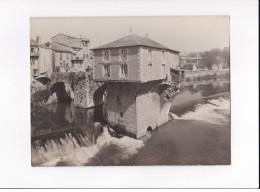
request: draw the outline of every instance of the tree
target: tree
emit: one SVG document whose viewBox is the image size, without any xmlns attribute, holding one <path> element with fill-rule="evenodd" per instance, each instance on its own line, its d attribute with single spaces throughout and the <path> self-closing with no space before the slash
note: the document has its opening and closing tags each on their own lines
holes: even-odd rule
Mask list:
<svg viewBox="0 0 260 192">
<path fill-rule="evenodd" d="M 202 64 L 203 66 L 208 68 L 210 70 L 212 69 L 213 63 L 214 65 L 217 61 L 217 56 L 216 51 L 205 51 L 202 55 Z"/>
</svg>

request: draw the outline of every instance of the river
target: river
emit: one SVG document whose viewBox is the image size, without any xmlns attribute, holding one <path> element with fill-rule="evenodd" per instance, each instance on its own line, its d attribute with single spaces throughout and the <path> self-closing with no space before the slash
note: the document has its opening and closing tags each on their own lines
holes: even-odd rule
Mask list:
<svg viewBox="0 0 260 192">
<path fill-rule="evenodd" d="M 110 135 L 111 130 L 106 127 L 103 129 L 93 127 L 94 122 L 101 122 L 105 124 L 102 114 L 102 106 L 86 109 L 74 108 L 73 103 L 65 104 L 61 103 L 48 105 L 41 110 L 35 112 L 32 116 L 31 137 L 32 149 L 32 166 L 85 166 L 108 165 L 227 165 L 231 163 L 231 137 L 230 114 L 230 86 L 228 82 L 207 82 L 201 83 L 195 84 L 187 84 L 182 86 L 179 93 L 173 101 L 169 115 L 171 120 L 154 131 L 148 132 L 146 136 L 138 140 L 126 136 L 119 138 L 114 137 Z"/>
</svg>

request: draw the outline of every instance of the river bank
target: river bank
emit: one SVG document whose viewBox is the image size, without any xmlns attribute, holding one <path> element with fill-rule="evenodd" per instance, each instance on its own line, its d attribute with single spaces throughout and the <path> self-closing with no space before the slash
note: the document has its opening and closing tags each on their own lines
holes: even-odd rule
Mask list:
<svg viewBox="0 0 260 192">
<path fill-rule="evenodd" d="M 223 69 L 221 70 L 206 70 L 202 71 L 198 70 L 199 71 L 185 71 L 183 81 L 184 83 L 195 82 L 215 80 L 222 81 L 229 81 L 230 79 L 230 70 L 228 69 Z"/>
</svg>

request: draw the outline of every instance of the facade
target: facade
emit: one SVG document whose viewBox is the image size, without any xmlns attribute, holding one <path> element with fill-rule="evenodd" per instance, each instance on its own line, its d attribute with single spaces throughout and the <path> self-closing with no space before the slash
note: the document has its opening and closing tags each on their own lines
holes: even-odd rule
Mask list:
<svg viewBox="0 0 260 192">
<path fill-rule="evenodd" d="M 39 67 L 38 63 L 39 53 L 38 42 L 36 40 L 30 39 L 30 67 L 31 81 L 32 83 L 33 77 L 33 76 L 38 74 L 38 65 Z"/>
<path fill-rule="evenodd" d="M 88 39 L 84 38 L 77 38 L 61 34 L 59 34 L 51 38 L 52 42 L 48 42 L 44 44 L 40 44 L 40 39 L 37 35 L 36 40 L 30 38 L 30 53 L 31 75 L 31 82 L 33 82 L 33 78 L 47 72 L 52 72 L 56 73 L 63 72 L 77 72 L 84 71 L 84 72 L 92 70 L 93 61 L 92 60 L 93 58 L 92 53 L 89 48 L 90 44 Z"/>
<path fill-rule="evenodd" d="M 49 46 L 52 51 L 52 63 L 53 61 L 52 68 L 52 72 L 56 73 L 63 72 L 70 72 L 72 68 L 72 63 L 71 61 L 74 55 L 75 55 L 73 51 L 70 47 L 54 42 L 49 45 L 51 46 Z"/>
<path fill-rule="evenodd" d="M 78 38 L 70 36 L 63 34 L 57 34 L 57 35 L 51 38 L 52 43 L 57 43 L 64 46 L 69 47 L 74 54 L 71 59 L 71 64 L 72 70 L 77 71 L 86 71 L 87 68 L 91 67 L 90 48 L 90 43 L 89 39 L 83 38 Z"/>
<path fill-rule="evenodd" d="M 202 60 L 203 58 L 197 53 L 188 53 L 184 52 L 180 54 L 180 69 L 190 71 L 195 71 L 199 70 L 201 63 L 202 65 Z"/>
<path fill-rule="evenodd" d="M 93 49 L 94 53 L 94 79 L 97 81 L 112 81 L 135 82 L 145 82 L 155 80 L 164 79 L 170 75 L 170 68 L 176 68 L 179 62 L 178 52 L 167 48 L 149 39 L 150 46 L 146 45 L 139 45 L 138 39 L 140 41 L 141 37 L 133 35 L 125 37 L 128 39 L 120 39 L 118 46 L 121 46 L 120 41 L 130 41 L 132 46 L 113 47 L 107 46 L 102 46 L 98 48 Z M 131 43 L 131 38 L 135 38 L 134 42 Z M 149 40 L 145 36 L 144 40 Z"/>
<path fill-rule="evenodd" d="M 107 102 L 106 106 L 107 114 L 107 118 L 110 125 L 114 127 L 118 127 L 137 138 L 144 136 L 147 130 L 154 129 L 158 126 L 168 121 L 168 112 L 165 118 L 165 98 L 161 98 L 162 92 L 159 87 L 161 83 L 169 78 L 170 74 L 170 68 L 176 68 L 179 62 L 178 55 L 179 52 L 168 48 L 147 37 L 142 37 L 132 34 L 100 47 L 93 49 L 94 55 L 94 77 L 93 75 L 94 81 L 107 82 Z"/>
</svg>

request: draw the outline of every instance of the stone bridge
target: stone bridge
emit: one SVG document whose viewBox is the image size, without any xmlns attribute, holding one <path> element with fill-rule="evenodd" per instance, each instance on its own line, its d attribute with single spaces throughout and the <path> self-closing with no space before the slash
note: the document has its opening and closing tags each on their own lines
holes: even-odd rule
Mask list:
<svg viewBox="0 0 260 192">
<path fill-rule="evenodd" d="M 34 79 L 47 86 L 48 91 L 49 90 L 51 95 L 55 93 L 57 98 L 58 102 L 62 103 L 66 103 L 74 100 L 74 107 L 87 108 L 92 107 L 97 105 L 101 105 L 103 103 L 104 99 L 103 95 L 106 90 L 106 85 L 99 83 L 93 81 L 93 75 L 89 72 L 68 72 L 64 73 L 46 73 L 38 76 Z"/>
</svg>

